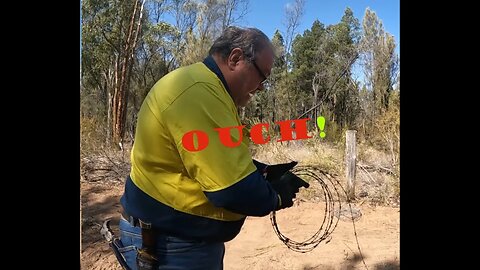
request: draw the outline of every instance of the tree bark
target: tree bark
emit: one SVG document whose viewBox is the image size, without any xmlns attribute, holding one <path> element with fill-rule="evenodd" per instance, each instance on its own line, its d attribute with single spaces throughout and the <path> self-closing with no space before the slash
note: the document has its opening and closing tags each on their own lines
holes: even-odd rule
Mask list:
<svg viewBox="0 0 480 270">
<path fill-rule="evenodd" d="M 350 201 L 355 199 L 355 184 L 356 162 L 356 130 L 347 130 L 346 135 L 346 151 L 345 155 L 346 173 L 347 186 L 346 190 L 347 194 L 347 200 Z"/>
<path fill-rule="evenodd" d="M 120 146 L 121 149 L 125 132 L 126 119 L 130 77 L 133 64 L 133 57 L 138 37 L 140 30 L 144 4 L 146 0 L 143 0 L 139 8 L 139 1 L 137 0 L 134 6 L 125 42 L 124 49 L 120 54 L 115 69 L 115 83 L 112 108 L 112 135 L 113 143 Z M 135 29 L 135 23 L 137 27 Z"/>
</svg>

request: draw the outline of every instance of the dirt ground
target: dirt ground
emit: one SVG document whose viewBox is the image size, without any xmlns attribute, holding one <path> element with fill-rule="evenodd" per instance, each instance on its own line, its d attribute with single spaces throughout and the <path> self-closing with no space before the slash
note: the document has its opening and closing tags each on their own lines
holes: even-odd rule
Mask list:
<svg viewBox="0 0 480 270">
<path fill-rule="evenodd" d="M 340 219 L 328 242 L 324 241 L 312 251 L 307 253 L 298 253 L 288 249 L 277 237 L 272 227 L 270 217 L 248 217 L 239 235 L 233 240 L 227 243 L 224 264 L 224 270 L 238 270 L 242 269 L 254 270 L 273 269 L 277 270 L 350 269 L 366 269 L 359 254 L 352 221 L 347 219 Z M 90 182 L 82 181 L 81 186 L 82 221 L 81 250 L 81 269 L 95 270 L 106 269 L 121 269 L 108 245 L 99 232 L 101 224 L 106 218 L 111 218 L 114 231 L 117 231 L 120 208 L 119 201 L 123 188 L 122 182 Z M 359 201 L 353 206 L 363 214 L 355 223 L 359 245 L 368 269 L 375 270 L 381 270 L 400 269 L 399 238 L 400 207 L 393 207 L 373 206 L 368 203 Z M 324 204 L 314 200 L 306 200 L 299 196 L 300 200 L 292 207 L 277 213 L 277 222 L 282 233 L 295 241 L 303 241 L 309 238 L 319 229 L 324 213 Z"/>
</svg>

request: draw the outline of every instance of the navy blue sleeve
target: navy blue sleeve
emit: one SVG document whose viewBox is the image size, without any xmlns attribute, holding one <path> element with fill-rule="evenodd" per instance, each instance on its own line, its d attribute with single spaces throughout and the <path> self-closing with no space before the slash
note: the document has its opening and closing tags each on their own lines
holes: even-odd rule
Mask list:
<svg viewBox="0 0 480 270">
<path fill-rule="evenodd" d="M 265 180 L 257 170 L 243 179 L 228 188 L 219 191 L 211 192 L 204 192 L 208 199 L 217 207 L 221 207 L 233 212 L 249 216 L 259 216 L 259 217 L 267 215 L 277 207 L 278 201 L 277 193 L 274 191 L 269 182 Z"/>
<path fill-rule="evenodd" d="M 253 159 L 253 162 L 254 164 L 260 172 L 264 172 L 263 171 L 267 166 L 267 164 L 265 164 Z"/>
</svg>

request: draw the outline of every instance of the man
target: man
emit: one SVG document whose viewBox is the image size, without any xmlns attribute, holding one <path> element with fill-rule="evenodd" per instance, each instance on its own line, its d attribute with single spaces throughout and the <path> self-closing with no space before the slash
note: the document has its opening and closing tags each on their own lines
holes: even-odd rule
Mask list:
<svg viewBox="0 0 480 270">
<path fill-rule="evenodd" d="M 243 141 L 236 147 L 227 147 L 219 140 L 218 128 L 242 126 L 236 109 L 246 105 L 256 91 L 264 89 L 263 84 L 270 74 L 274 58 L 273 46 L 267 36 L 258 29 L 230 27 L 213 44 L 207 57 L 203 62 L 180 68 L 167 74 L 155 84 L 145 99 L 139 112 L 133 149 L 131 155 L 131 171 L 125 185 L 125 192 L 121 199 L 123 211 L 119 226 L 123 246 L 120 250 L 130 269 L 163 269 L 216 270 L 223 269 L 224 243 L 233 239 L 239 232 L 247 216 L 264 216 L 273 211 L 292 206 L 292 201 L 301 186 L 308 187 L 307 183 L 289 171 L 297 162 L 269 166 L 253 160 L 248 148 L 248 138 L 236 129 L 231 130 L 231 142 Z M 187 132 L 199 130 L 208 134 L 208 146 L 200 151 L 193 151 L 185 149 L 182 139 Z"/>
</svg>

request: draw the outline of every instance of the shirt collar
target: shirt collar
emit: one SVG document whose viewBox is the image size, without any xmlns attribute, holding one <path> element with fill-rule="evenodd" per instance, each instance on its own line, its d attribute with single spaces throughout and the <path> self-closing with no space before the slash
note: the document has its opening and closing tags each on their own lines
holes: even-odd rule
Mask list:
<svg viewBox="0 0 480 270">
<path fill-rule="evenodd" d="M 225 88 L 230 95 L 230 91 L 227 83 L 220 69 L 216 63 L 211 55 L 210 55 L 204 59 L 203 62 L 209 69 L 217 75 L 217 76 L 222 82 Z"/>
</svg>

